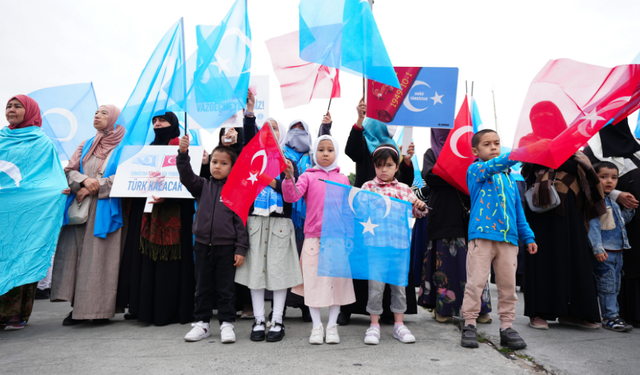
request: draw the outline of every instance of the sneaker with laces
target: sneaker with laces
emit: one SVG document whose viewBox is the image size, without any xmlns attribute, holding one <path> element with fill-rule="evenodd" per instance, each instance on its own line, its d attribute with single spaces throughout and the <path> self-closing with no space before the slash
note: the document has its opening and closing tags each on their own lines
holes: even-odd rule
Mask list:
<svg viewBox="0 0 640 375">
<path fill-rule="evenodd" d="M 465 325 L 462 329 L 461 347 L 474 348 L 478 348 L 479 346 L 478 342 L 477 329 L 474 325 L 471 324 Z"/>
<path fill-rule="evenodd" d="M 190 332 L 185 335 L 184 340 L 188 342 L 195 342 L 203 339 L 211 335 L 210 330 L 210 324 L 202 321 L 200 321 L 191 324 L 192 328 Z"/>
<path fill-rule="evenodd" d="M 500 331 L 500 346 L 507 347 L 512 350 L 516 350 L 525 348 L 527 346 L 525 342 L 513 328 L 508 328 Z"/>
<path fill-rule="evenodd" d="M 366 331 L 364 341 L 365 344 L 371 345 L 375 345 L 379 344 L 380 338 L 380 328 L 378 327 L 370 326 Z"/>
<path fill-rule="evenodd" d="M 224 343 L 235 343 L 236 339 L 236 336 L 234 330 L 234 325 L 229 322 L 223 322 L 220 327 L 221 342 Z"/>
<path fill-rule="evenodd" d="M 407 327 L 403 324 L 402 324 L 398 326 L 394 326 L 394 328 L 393 337 L 399 340 L 400 342 L 405 343 L 415 343 L 416 340 L 414 336 Z"/>
<path fill-rule="evenodd" d="M 311 344 L 318 345 L 323 344 L 324 340 L 324 330 L 322 324 L 312 329 L 311 334 L 309 338 L 309 343 Z"/>
<path fill-rule="evenodd" d="M 618 332 L 628 332 L 632 330 L 633 326 L 628 324 L 622 319 L 618 317 L 615 317 L 617 318 L 607 320 L 603 319 L 602 324 L 603 328 Z"/>
<path fill-rule="evenodd" d="M 337 327 L 339 326 L 336 324 L 332 325 L 328 325 L 327 327 L 325 341 L 328 344 L 336 344 L 340 343 L 340 339 L 339 337 Z"/>
</svg>

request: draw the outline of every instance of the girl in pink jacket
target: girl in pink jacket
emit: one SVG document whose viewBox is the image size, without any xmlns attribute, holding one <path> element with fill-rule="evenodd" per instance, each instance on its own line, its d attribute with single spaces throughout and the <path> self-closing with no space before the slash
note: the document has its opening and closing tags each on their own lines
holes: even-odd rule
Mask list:
<svg viewBox="0 0 640 375">
<path fill-rule="evenodd" d="M 332 181 L 348 185 L 349 181 L 347 177 L 339 173 L 338 160 L 339 147 L 335 139 L 329 135 L 323 135 L 315 140 L 313 148 L 313 155 L 315 166 L 304 172 L 295 183 L 299 193 L 295 191 L 294 182 L 288 177 L 282 184 L 283 197 L 286 202 L 293 203 L 304 197 L 307 207 L 307 215 L 304 228 L 305 238 L 300 261 L 302 269 L 304 283 L 292 289 L 292 292 L 305 297 L 305 303 L 309 308 L 313 323 L 313 327 L 309 340 L 310 344 L 320 344 L 324 341 L 329 344 L 336 344 L 340 341 L 337 329 L 337 319 L 341 305 L 355 303 L 355 296 L 351 279 L 318 276 L 318 262 L 326 183 L 319 179 Z M 326 340 L 324 340 L 324 331 L 320 315 L 320 307 L 329 307 L 329 317 L 326 333 Z M 293 165 L 288 161 L 289 175 L 293 175 Z"/>
</svg>

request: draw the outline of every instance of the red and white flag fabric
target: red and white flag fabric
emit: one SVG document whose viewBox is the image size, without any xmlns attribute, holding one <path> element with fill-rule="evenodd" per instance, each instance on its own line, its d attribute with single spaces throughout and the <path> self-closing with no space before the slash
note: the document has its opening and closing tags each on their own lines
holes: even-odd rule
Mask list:
<svg viewBox="0 0 640 375">
<path fill-rule="evenodd" d="M 274 179 L 286 169 L 286 162 L 279 148 L 277 141 L 269 124 L 265 124 L 252 140 L 244 147 L 229 175 L 221 193 L 221 199 L 225 205 L 240 216 L 246 225 L 250 207 L 260 192 Z"/>
<path fill-rule="evenodd" d="M 474 160 L 471 150 L 471 141 L 474 133 L 472 123 L 471 114 L 469 110 L 468 99 L 466 95 L 465 98 L 455 119 L 454 126 L 450 132 L 433 169 L 434 173 L 442 178 L 458 190 L 469 195 L 469 192 L 466 181 L 467 170 Z"/>
<path fill-rule="evenodd" d="M 603 127 L 609 122 L 616 124 L 640 107 L 640 65 L 622 65 L 611 68 L 600 67 L 566 59 L 550 60 L 532 81 L 528 92 L 519 119 L 511 155 L 514 159 L 543 165 L 552 168 L 557 168 L 563 163 Z"/>
<path fill-rule="evenodd" d="M 340 98 L 339 70 L 315 63 L 305 61 L 299 58 L 299 32 L 295 31 L 266 41 L 275 74 L 280 84 L 284 108 L 289 108 L 310 103 L 313 98 Z"/>
<path fill-rule="evenodd" d="M 178 165 L 176 163 L 177 154 L 175 155 L 166 155 L 164 158 L 162 168 L 167 167 L 174 166 Z"/>
</svg>

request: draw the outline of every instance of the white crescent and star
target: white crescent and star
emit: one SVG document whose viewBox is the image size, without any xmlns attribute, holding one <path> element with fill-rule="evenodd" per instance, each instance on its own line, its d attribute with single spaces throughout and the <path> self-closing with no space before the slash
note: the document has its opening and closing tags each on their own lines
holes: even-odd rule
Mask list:
<svg viewBox="0 0 640 375">
<path fill-rule="evenodd" d="M 371 222 L 371 218 L 369 217 L 367 222 L 360 222 L 364 227 L 363 233 L 369 232 L 375 236 L 374 229 L 380 225 L 374 224 Z M 355 214 L 355 210 L 353 206 L 353 201 L 355 197 L 358 193 L 362 191 L 362 189 L 356 188 L 352 188 L 349 193 L 348 202 L 350 207 Z M 390 197 L 383 195 L 382 196 L 386 204 L 386 210 L 385 214 L 382 219 L 386 218 L 390 211 L 391 207 L 391 202 Z"/>
<path fill-rule="evenodd" d="M 0 160 L 0 172 L 3 172 L 13 179 L 17 187 L 21 186 L 20 185 L 20 182 L 22 179 L 21 173 L 18 167 L 14 164 L 10 162 L 2 160 Z M 2 189 L 1 185 L 0 189 Z"/>
<path fill-rule="evenodd" d="M 460 158 L 465 159 L 470 157 L 468 156 L 463 156 L 458 150 L 457 143 L 460 138 L 463 135 L 467 133 L 473 133 L 473 127 L 470 125 L 465 125 L 454 131 L 454 132 L 451 137 L 450 142 L 450 146 L 453 153 Z"/>
<path fill-rule="evenodd" d="M 249 172 L 250 174 L 249 178 L 247 180 L 251 181 L 253 186 L 253 184 L 258 181 L 258 176 L 262 174 L 266 169 L 268 161 L 267 158 L 266 151 L 264 150 L 260 150 L 254 154 L 251 160 L 251 164 L 253 164 L 253 162 L 256 158 L 261 156 L 262 158 L 262 165 L 261 169 L 259 173 L 253 173 Z"/>
<path fill-rule="evenodd" d="M 220 46 L 226 38 L 232 35 L 237 36 L 240 41 L 249 49 L 249 53 L 252 53 L 252 40 L 239 28 L 237 27 L 227 28 L 220 41 Z M 210 64 L 217 67 L 219 72 L 231 73 L 227 65 L 230 59 L 226 59 L 220 58 L 216 53 L 215 57 L 216 61 Z M 241 74 L 250 72 L 250 69 L 247 70 L 240 73 Z"/>
<path fill-rule="evenodd" d="M 411 104 L 410 99 L 410 95 L 406 95 L 405 100 L 404 98 L 403 104 L 407 109 L 413 112 L 420 112 L 425 110 L 429 107 L 427 107 L 420 109 L 416 108 Z M 410 90 L 411 91 L 413 91 L 416 87 L 424 85 L 425 86 L 429 88 L 431 88 L 426 82 L 422 81 L 416 80 L 412 86 Z"/>
<path fill-rule="evenodd" d="M 53 108 L 46 111 L 42 116 L 42 118 L 46 117 L 49 114 L 58 114 L 66 118 L 70 125 L 70 132 L 68 136 L 63 138 L 53 138 L 62 142 L 67 142 L 73 139 L 77 131 L 78 127 L 77 119 L 73 113 L 67 109 L 63 108 Z"/>
<path fill-rule="evenodd" d="M 579 119 L 584 121 L 578 125 L 578 132 L 582 135 L 586 137 L 591 137 L 590 130 L 592 130 L 594 126 L 598 121 L 605 120 L 605 118 L 601 116 L 597 113 L 597 109 L 595 109 L 590 113 L 586 114 Z"/>
</svg>

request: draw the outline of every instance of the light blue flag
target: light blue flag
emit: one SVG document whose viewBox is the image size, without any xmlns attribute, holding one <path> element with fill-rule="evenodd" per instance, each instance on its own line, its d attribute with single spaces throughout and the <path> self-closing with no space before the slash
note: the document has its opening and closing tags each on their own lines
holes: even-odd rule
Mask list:
<svg viewBox="0 0 640 375">
<path fill-rule="evenodd" d="M 184 115 L 179 112 L 186 104 L 186 78 L 184 66 L 184 40 L 183 21 L 181 17 L 165 34 L 151 56 L 136 85 L 130 97 L 117 120 L 117 124 L 124 126 L 126 130 L 123 140 L 116 148 L 105 169 L 104 177 L 114 175 L 118 166 L 131 158 L 152 141 L 155 136 L 151 122 L 152 118 L 157 115 L 162 115 L 169 111 L 174 111 L 179 118 Z M 107 234 L 112 232 L 123 226 L 123 220 L 120 198 L 98 199 L 94 235 L 101 238 L 106 238 Z M 85 147 L 91 143 L 87 142 Z"/>
<path fill-rule="evenodd" d="M 11 130 L 7 127 L 0 129 L 0 220 L 2 227 L 0 234 L 0 296 L 15 287 L 38 281 L 45 277 L 55 250 L 62 223 L 66 196 L 61 192 L 68 187 L 65 175 L 54 145 L 40 128 L 33 126 L 19 129 Z"/>
<path fill-rule="evenodd" d="M 299 7 L 300 58 L 304 60 L 335 68 L 392 86 L 397 88 L 401 87 L 396 75 L 374 18 L 368 1 L 360 0 L 334 0 L 330 2 L 322 0 L 301 0 Z"/>
<path fill-rule="evenodd" d="M 199 146 L 201 141 L 200 142 L 200 137 L 199 130 L 197 129 L 189 129 L 188 131 L 189 135 L 190 145 L 197 146 Z M 184 132 L 185 134 L 184 119 L 184 114 L 182 114 L 182 117 L 179 117 L 179 126 L 183 134 Z"/>
<path fill-rule="evenodd" d="M 637 125 L 635 131 L 635 136 L 637 139 L 640 138 L 640 115 L 638 116 Z"/>
<path fill-rule="evenodd" d="M 188 114 L 201 128 L 211 131 L 215 130 L 232 115 L 245 107 L 250 77 L 252 48 L 251 33 L 246 6 L 246 0 L 237 0 L 218 26 L 212 26 L 200 25 L 196 27 L 196 34 L 198 49 L 187 61 L 188 91 Z"/>
<path fill-rule="evenodd" d="M 416 156 L 415 152 L 411 159 L 413 167 L 414 173 L 414 179 L 412 184 L 421 189 L 424 185 L 422 175 L 419 164 L 417 154 Z M 394 140 L 398 146 L 402 146 L 404 129 L 403 127 L 399 134 L 394 137 Z M 413 143 L 413 138 L 412 141 Z"/>
<path fill-rule="evenodd" d="M 512 177 L 513 177 L 515 181 L 525 181 L 525 180 L 521 173 L 522 169 L 522 163 L 520 162 L 510 167 L 511 173 L 510 173 Z M 512 148 L 504 146 L 501 146 L 501 154 L 507 153 L 512 151 Z"/>
<path fill-rule="evenodd" d="M 136 86 L 122 111 L 117 123 L 125 127 L 126 131 L 125 136 L 107 166 L 108 171 L 113 164 L 118 165 L 129 159 L 138 152 L 144 145 L 148 145 L 155 137 L 151 121 L 154 116 L 163 114 L 168 111 L 174 111 L 180 119 L 183 115 L 179 113 L 186 104 L 186 77 L 184 67 L 184 43 L 183 22 L 182 18 L 167 31 L 154 51 L 141 74 Z M 127 147 L 127 152 L 122 152 L 123 146 L 138 146 L 136 147 Z"/>
<path fill-rule="evenodd" d="M 472 100 L 472 113 L 471 113 L 473 128 L 473 133 L 477 133 L 483 123 L 482 122 L 476 102 L 476 101 L 473 97 Z"/>
<path fill-rule="evenodd" d="M 92 83 L 81 83 L 47 88 L 35 91 L 27 95 L 38 102 L 43 120 L 41 129 L 53 142 L 61 160 L 69 160 L 81 142 L 95 135 L 93 124 L 94 115 L 98 107 Z"/>
<path fill-rule="evenodd" d="M 326 181 L 326 186 L 318 267 L 318 275 L 322 276 L 374 280 L 394 285 L 407 286 L 410 260 L 410 233 L 409 220 L 412 210 L 411 203 L 330 181 Z"/>
</svg>

